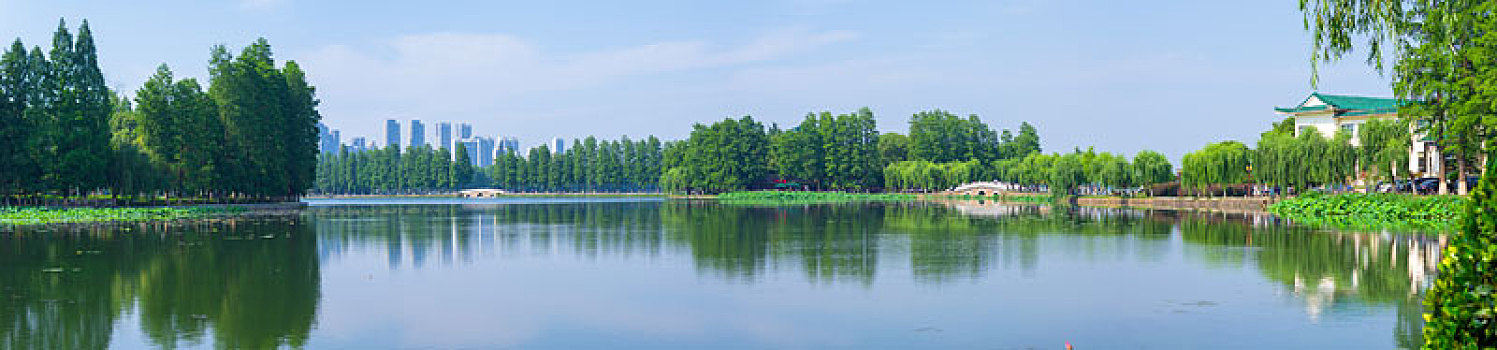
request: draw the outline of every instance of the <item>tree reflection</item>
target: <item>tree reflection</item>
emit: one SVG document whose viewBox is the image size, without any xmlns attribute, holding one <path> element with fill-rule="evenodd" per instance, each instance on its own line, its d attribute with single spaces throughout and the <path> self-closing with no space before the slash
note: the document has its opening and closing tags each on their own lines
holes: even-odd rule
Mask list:
<svg viewBox="0 0 1497 350">
<path fill-rule="evenodd" d="M 304 345 L 315 319 L 320 285 L 315 235 L 300 219 L 227 220 L 191 223 L 119 225 L 74 228 L 66 232 L 23 232 L 0 236 L 0 294 L 0 348 L 79 349 L 108 347 L 114 327 L 127 311 L 139 316 L 141 328 L 156 346 L 164 348 L 204 344 L 209 334 L 217 347 L 257 349 Z"/>
<path fill-rule="evenodd" d="M 1209 249 L 1197 258 L 1215 265 L 1232 265 L 1251 264 L 1267 278 L 1278 283 L 1304 303 L 1307 315 L 1319 320 L 1326 312 L 1336 312 L 1335 304 L 1351 299 L 1370 304 L 1397 306 L 1399 317 L 1394 339 L 1401 345 L 1421 345 L 1420 330 L 1423 326 L 1421 303 L 1423 292 L 1431 282 L 1443 243 L 1442 236 L 1381 233 L 1342 233 L 1317 231 L 1309 228 L 1269 223 L 1250 217 L 1215 214 L 1192 214 L 1182 218 L 1180 223 L 1183 240 Z"/>
</svg>

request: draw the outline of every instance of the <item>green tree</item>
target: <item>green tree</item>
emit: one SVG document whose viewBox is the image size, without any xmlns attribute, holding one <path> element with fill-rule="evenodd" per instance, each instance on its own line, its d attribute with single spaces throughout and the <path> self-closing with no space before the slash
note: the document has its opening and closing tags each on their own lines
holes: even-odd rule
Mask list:
<svg viewBox="0 0 1497 350">
<path fill-rule="evenodd" d="M 1143 150 L 1134 155 L 1132 164 L 1133 178 L 1140 185 L 1149 187 L 1150 185 L 1169 182 L 1174 180 L 1173 167 L 1167 158 L 1160 153 L 1148 150 Z M 1152 189 L 1150 195 L 1153 196 Z"/>
<path fill-rule="evenodd" d="M 1366 167 L 1369 174 L 1374 174 L 1376 178 L 1386 175 L 1388 181 L 1396 181 L 1400 174 L 1405 172 L 1409 159 L 1409 150 L 1412 142 L 1410 132 L 1410 126 L 1407 120 L 1372 120 L 1361 125 L 1358 137 L 1361 145 L 1360 150 L 1360 162 Z"/>
<path fill-rule="evenodd" d="M 1191 188 L 1211 195 L 1210 187 L 1244 183 L 1249 180 L 1248 168 L 1251 164 L 1252 153 L 1244 144 L 1234 141 L 1224 141 L 1210 144 L 1200 150 L 1186 154 L 1182 160 L 1182 166 L 1181 183 L 1182 187 Z"/>
<path fill-rule="evenodd" d="M 108 121 L 112 110 L 108 89 L 98 66 L 93 38 L 86 21 L 81 26 L 76 41 L 67 29 L 65 21 L 59 21 L 59 26 L 53 37 L 53 47 L 49 53 L 48 68 L 39 85 L 41 98 L 35 115 L 41 123 L 39 149 L 45 160 L 46 172 L 42 179 L 53 189 L 77 194 L 104 186 L 110 157 Z"/>
<path fill-rule="evenodd" d="M 882 166 L 887 166 L 892 163 L 909 160 L 909 152 L 910 142 L 908 137 L 902 134 L 894 133 L 886 133 L 879 136 L 878 143 L 878 149 Z"/>
<path fill-rule="evenodd" d="M 1438 270 L 1440 274 L 1426 296 L 1424 307 L 1426 323 L 1423 332 L 1426 349 L 1464 349 L 1491 348 L 1497 345 L 1497 314 L 1492 311 L 1497 302 L 1497 273 L 1492 267 L 1497 265 L 1497 234 L 1497 197 L 1497 178 L 1484 175 L 1472 195 L 1460 225 L 1460 231 L 1450 237 L 1450 243 L 1444 251 Z M 1489 162 L 1487 172 L 1491 174 L 1492 166 Z"/>
<path fill-rule="evenodd" d="M 31 103 L 29 99 L 35 92 L 35 80 L 27 50 L 18 38 L 0 57 L 0 200 L 14 194 L 35 189 L 36 179 L 41 174 L 41 170 L 33 159 L 33 144 L 36 140 L 36 126 L 26 113 Z"/>
<path fill-rule="evenodd" d="M 685 173 L 681 180 L 673 179 L 668 180 L 682 182 L 685 186 L 675 186 L 682 190 L 712 193 L 746 189 L 768 176 L 767 148 L 768 140 L 763 125 L 746 116 L 740 119 L 728 119 L 709 125 L 697 124 L 684 146 L 681 163 Z"/>
</svg>

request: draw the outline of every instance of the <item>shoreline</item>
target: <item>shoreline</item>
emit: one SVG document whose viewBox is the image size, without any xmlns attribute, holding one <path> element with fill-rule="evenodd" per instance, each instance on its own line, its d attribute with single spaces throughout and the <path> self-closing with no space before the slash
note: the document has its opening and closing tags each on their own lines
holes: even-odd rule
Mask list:
<svg viewBox="0 0 1497 350">
<path fill-rule="evenodd" d="M 596 197 L 600 198 L 615 197 L 658 197 L 673 198 L 675 197 L 664 193 L 608 193 L 588 192 L 584 193 L 570 192 L 539 192 L 535 193 L 509 193 L 487 198 L 504 198 L 508 197 L 523 198 L 566 197 Z M 450 198 L 463 199 L 456 193 L 449 194 L 351 194 L 329 195 L 310 195 L 302 197 L 302 199 L 367 199 L 390 198 Z"/>
</svg>

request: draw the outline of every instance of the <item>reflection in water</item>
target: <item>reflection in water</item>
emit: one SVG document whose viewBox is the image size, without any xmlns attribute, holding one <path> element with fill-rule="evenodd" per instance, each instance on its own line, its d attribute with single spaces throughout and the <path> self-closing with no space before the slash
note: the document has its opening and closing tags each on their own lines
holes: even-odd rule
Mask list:
<svg viewBox="0 0 1497 350">
<path fill-rule="evenodd" d="M 731 285 L 759 284 L 787 274 L 814 286 L 851 286 L 869 291 L 887 287 L 888 280 L 925 286 L 954 286 L 1013 275 L 1026 278 L 1083 266 L 1136 264 L 1202 266 L 1211 271 L 1253 270 L 1275 286 L 1310 320 L 1332 319 L 1368 304 L 1396 309 L 1395 345 L 1419 345 L 1421 294 L 1430 282 L 1444 242 L 1441 236 L 1383 233 L 1333 233 L 1283 225 L 1271 216 L 1093 208 L 1057 208 L 1003 205 L 990 202 L 888 203 L 841 205 L 735 206 L 693 201 L 456 205 L 384 205 L 315 207 L 294 218 L 228 220 L 190 224 L 114 226 L 67 234 L 43 233 L 0 234 L 0 348 L 99 348 L 109 345 L 123 322 L 136 322 L 149 346 L 208 345 L 236 348 L 266 348 L 306 345 L 317 323 L 324 267 L 349 257 L 372 257 L 387 270 L 418 270 L 467 266 L 490 260 L 648 261 L 683 259 L 702 277 Z"/>
<path fill-rule="evenodd" d="M 321 279 L 317 263 L 315 234 L 299 219 L 283 220 L 227 220 L 189 224 L 152 224 L 83 228 L 64 232 L 28 232 L 0 235 L 0 343 L 0 348 L 71 349 L 105 348 L 111 343 L 113 328 L 125 317 L 138 317 L 141 329 L 154 347 L 214 343 L 221 347 L 257 349 L 304 345 L 315 320 Z"/>
</svg>

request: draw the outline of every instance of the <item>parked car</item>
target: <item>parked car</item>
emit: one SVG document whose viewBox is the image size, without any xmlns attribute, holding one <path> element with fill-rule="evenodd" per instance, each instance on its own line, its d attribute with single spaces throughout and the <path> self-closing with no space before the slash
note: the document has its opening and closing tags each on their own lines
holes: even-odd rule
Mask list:
<svg viewBox="0 0 1497 350">
<path fill-rule="evenodd" d="M 1414 180 L 1414 189 L 1420 194 L 1433 194 L 1438 192 L 1439 182 L 1437 178 L 1431 178 L 1427 177 Z"/>
</svg>

